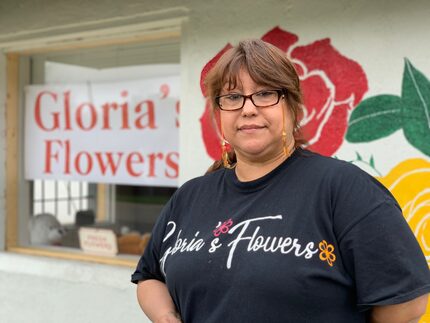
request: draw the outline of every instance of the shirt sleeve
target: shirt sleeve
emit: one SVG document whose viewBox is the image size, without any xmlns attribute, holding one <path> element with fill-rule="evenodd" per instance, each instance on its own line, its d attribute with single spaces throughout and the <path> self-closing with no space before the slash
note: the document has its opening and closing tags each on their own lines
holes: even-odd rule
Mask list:
<svg viewBox="0 0 430 323">
<path fill-rule="evenodd" d="M 405 219 L 399 206 L 392 195 L 382 185 L 369 175 L 359 172 L 348 173 L 348 181 L 343 183 L 335 195 L 334 220 L 342 261 L 348 273 L 355 282 L 357 303 L 359 309 L 364 310 L 375 305 L 387 305 L 403 303 L 430 292 L 430 271 L 424 256 L 417 241 Z"/>
<path fill-rule="evenodd" d="M 163 208 L 153 228 L 150 240 L 145 250 L 138 263 L 135 271 L 131 277 L 131 282 L 136 283 L 143 280 L 154 279 L 165 282 L 165 278 L 160 269 L 160 257 L 162 244 L 165 233 L 168 220 L 172 211 L 173 196 Z"/>
</svg>

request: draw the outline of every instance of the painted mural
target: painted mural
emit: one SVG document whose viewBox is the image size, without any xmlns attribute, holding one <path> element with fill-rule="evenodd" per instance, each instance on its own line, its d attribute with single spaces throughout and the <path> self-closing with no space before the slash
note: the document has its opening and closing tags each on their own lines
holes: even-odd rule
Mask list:
<svg viewBox="0 0 430 323">
<path fill-rule="evenodd" d="M 329 38 L 322 39 L 306 45 L 301 45 L 297 35 L 276 27 L 265 34 L 262 39 L 282 49 L 295 64 L 302 82 L 304 97 L 304 113 L 300 120 L 305 138 L 309 144 L 307 148 L 318 153 L 336 158 L 340 147 L 345 144 L 363 144 L 383 139 L 401 130 L 406 140 L 406 144 L 410 144 L 422 155 L 422 159 L 399 153 L 401 161 L 391 169 L 378 170 L 377 165 L 384 165 L 384 159 L 380 157 L 377 161 L 373 156 L 374 151 L 370 151 L 370 157 L 364 157 L 355 150 L 355 158 L 348 160 L 361 167 L 379 179 L 394 195 L 402 208 L 405 217 L 418 240 L 430 267 L 430 81 L 409 59 L 405 58 L 401 95 L 386 94 L 364 97 L 369 90 L 366 75 L 360 64 L 340 53 L 331 43 Z M 208 155 L 213 159 L 219 159 L 221 155 L 220 136 L 209 111 L 209 102 L 206 100 L 206 107 L 200 119 L 203 139 Z M 204 66 L 201 75 L 201 88 L 204 96 L 203 79 L 222 54 L 232 46 L 228 44 Z"/>
<path fill-rule="evenodd" d="M 361 66 L 356 62 L 346 57 L 334 48 L 328 38 L 316 41 L 307 45 L 297 45 L 299 38 L 294 34 L 276 27 L 264 35 L 262 39 L 282 49 L 294 63 L 301 79 L 304 96 L 304 113 L 301 119 L 301 125 L 304 138 L 309 144 L 308 148 L 327 156 L 332 156 L 342 144 L 347 128 L 348 118 L 350 113 L 362 99 L 368 88 L 367 78 Z M 215 127 L 212 126 L 212 119 L 209 108 L 209 102 L 207 102 L 204 114 L 201 118 L 202 134 L 207 152 L 211 158 L 218 159 L 221 154 L 220 138 Z M 203 81 L 207 73 L 225 51 L 232 47 L 228 43 L 217 55 L 206 64 L 201 73 L 201 87 L 203 95 L 205 95 Z"/>
<path fill-rule="evenodd" d="M 350 142 L 364 143 L 380 139 L 400 130 L 406 138 L 407 142 L 425 155 L 430 157 L 430 82 L 427 77 L 416 68 L 409 60 L 405 58 L 404 70 L 402 82 L 402 91 L 400 96 L 389 94 L 378 95 L 364 99 L 352 112 L 349 120 L 346 140 Z M 423 159 L 405 159 L 386 174 L 378 178 L 394 195 L 402 208 L 404 215 L 420 244 L 430 267 L 430 161 Z"/>
<path fill-rule="evenodd" d="M 402 208 L 405 217 L 418 240 L 421 247 L 424 252 L 427 261 L 430 265 L 430 162 L 423 159 L 407 159 L 396 166 L 385 176 L 378 178 L 394 195 Z"/>
<path fill-rule="evenodd" d="M 384 94 L 370 97 L 362 101 L 352 113 L 349 119 L 348 130 L 346 136 L 346 140 L 353 142 L 367 142 L 379 139 L 387 136 L 401 129 L 405 137 L 409 143 L 424 154 L 430 157 L 430 81 L 417 69 L 412 64 L 407 58 L 405 62 L 402 84 L 402 91 L 401 96 Z"/>
</svg>

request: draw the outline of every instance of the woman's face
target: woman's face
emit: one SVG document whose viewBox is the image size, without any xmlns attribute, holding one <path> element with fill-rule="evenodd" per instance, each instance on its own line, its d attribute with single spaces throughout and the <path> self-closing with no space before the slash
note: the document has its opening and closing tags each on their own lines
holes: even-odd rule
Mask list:
<svg viewBox="0 0 430 323">
<path fill-rule="evenodd" d="M 283 154 L 283 145 L 282 138 L 283 124 L 282 120 L 283 116 L 282 108 L 285 112 L 285 129 L 287 136 L 287 146 L 290 145 L 293 139 L 293 123 L 291 111 L 287 106 L 285 99 L 281 98 L 278 104 L 268 107 L 255 107 L 251 100 L 247 99 L 242 109 L 234 111 L 220 111 L 221 125 L 225 138 L 234 149 L 238 160 L 247 160 L 250 162 L 264 162 Z M 253 81 L 246 70 L 241 70 L 236 89 L 228 90 L 227 84 L 220 94 L 236 93 L 244 95 L 249 95 L 262 90 L 273 90 L 273 88 L 257 84 Z"/>
</svg>

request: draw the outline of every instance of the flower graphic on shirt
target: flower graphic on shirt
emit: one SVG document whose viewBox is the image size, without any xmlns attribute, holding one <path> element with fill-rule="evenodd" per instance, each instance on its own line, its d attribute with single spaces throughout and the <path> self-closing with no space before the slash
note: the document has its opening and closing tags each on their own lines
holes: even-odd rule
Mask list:
<svg viewBox="0 0 430 323">
<path fill-rule="evenodd" d="M 221 222 L 217 225 L 216 229 L 213 230 L 213 232 L 214 236 L 218 237 L 220 234 L 224 234 L 228 232 L 230 228 L 233 224 L 231 217 L 230 219 L 221 224 Z"/>
<path fill-rule="evenodd" d="M 332 267 L 334 262 L 336 261 L 336 257 L 333 252 L 334 252 L 334 247 L 332 244 L 328 244 L 325 240 L 322 240 L 319 244 L 319 248 L 321 251 L 319 255 L 319 258 L 323 261 L 327 261 L 328 265 Z"/>
</svg>

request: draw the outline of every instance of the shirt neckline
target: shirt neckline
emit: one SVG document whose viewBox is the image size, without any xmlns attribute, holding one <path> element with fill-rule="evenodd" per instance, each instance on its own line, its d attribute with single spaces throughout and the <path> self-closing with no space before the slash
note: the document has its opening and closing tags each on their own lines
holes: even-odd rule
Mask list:
<svg viewBox="0 0 430 323">
<path fill-rule="evenodd" d="M 238 179 L 234 169 L 225 169 L 225 177 L 228 185 L 234 188 L 242 191 L 245 190 L 248 192 L 259 190 L 263 188 L 273 181 L 272 179 L 276 178 L 279 174 L 286 170 L 292 162 L 293 163 L 299 156 L 301 149 L 297 147 L 294 152 L 289 157 L 279 165 L 271 171 L 263 176 L 257 179 L 250 181 L 243 182 Z"/>
</svg>

